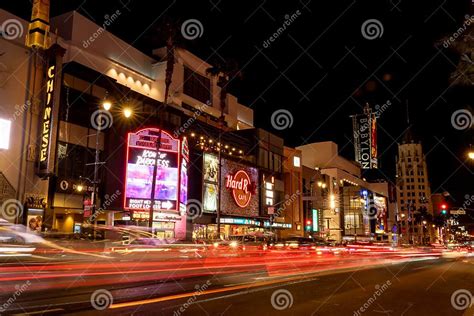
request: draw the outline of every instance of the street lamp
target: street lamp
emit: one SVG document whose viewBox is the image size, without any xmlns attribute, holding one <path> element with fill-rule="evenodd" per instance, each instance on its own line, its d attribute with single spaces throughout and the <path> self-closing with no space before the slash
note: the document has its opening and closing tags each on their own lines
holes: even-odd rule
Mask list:
<svg viewBox="0 0 474 316">
<path fill-rule="evenodd" d="M 106 96 L 104 98 L 102 103 L 102 107 L 107 111 L 109 111 L 111 109 L 112 105 L 112 103 L 108 97 L 108 93 L 106 91 Z"/>
<path fill-rule="evenodd" d="M 96 213 L 97 191 L 97 186 L 99 182 L 98 176 L 99 166 L 106 162 L 100 162 L 100 154 L 99 145 L 101 126 L 99 126 L 96 131 L 95 155 L 95 159 L 94 163 L 85 165 L 94 165 L 94 169 L 93 180 L 91 181 L 93 186 L 93 190 L 91 194 L 91 198 L 92 214 L 94 217 L 94 225 L 96 227 L 97 219 L 95 213 Z M 112 103 L 108 98 L 108 93 L 107 93 L 102 102 L 102 106 L 105 111 L 109 111 L 112 107 Z M 132 112 L 129 108 L 127 112 L 125 108 L 123 115 L 128 119 L 132 114 Z M 102 111 L 99 111 L 99 115 L 98 122 L 102 122 L 102 115 L 103 115 Z M 96 230 L 94 226 L 94 239 L 96 235 Z"/>
<path fill-rule="evenodd" d="M 126 118 L 130 118 L 132 114 L 132 110 L 129 108 L 124 108 L 123 110 L 123 114 Z"/>
<path fill-rule="evenodd" d="M 474 160 L 474 151 L 472 150 L 471 149 L 468 153 L 468 158 L 472 160 Z"/>
</svg>

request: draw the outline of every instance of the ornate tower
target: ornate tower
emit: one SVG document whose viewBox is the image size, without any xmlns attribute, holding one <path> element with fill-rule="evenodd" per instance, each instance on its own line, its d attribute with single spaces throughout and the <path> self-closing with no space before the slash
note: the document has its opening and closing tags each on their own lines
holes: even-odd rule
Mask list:
<svg viewBox="0 0 474 316">
<path fill-rule="evenodd" d="M 49 32 L 50 28 L 49 24 L 50 0 L 34 0 L 33 3 L 31 18 L 28 29 L 28 32 L 26 36 L 26 46 L 30 47 L 46 49 L 49 47 Z"/>
</svg>

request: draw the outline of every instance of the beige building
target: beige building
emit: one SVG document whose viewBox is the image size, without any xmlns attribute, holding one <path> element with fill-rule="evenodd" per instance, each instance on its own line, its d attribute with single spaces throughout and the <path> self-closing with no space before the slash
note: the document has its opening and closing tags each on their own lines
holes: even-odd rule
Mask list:
<svg viewBox="0 0 474 316">
<path fill-rule="evenodd" d="M 421 143 L 414 140 L 409 129 L 403 141 L 398 147 L 398 152 L 396 169 L 397 185 L 397 197 L 399 208 L 399 219 L 401 226 L 401 241 L 407 243 L 421 243 L 424 237 L 429 236 L 429 219 L 433 214 L 430 184 L 428 178 L 427 166 Z"/>
<path fill-rule="evenodd" d="M 43 207 L 46 202 L 48 185 L 46 181 L 42 181 L 36 174 L 36 164 L 37 152 L 36 141 L 39 136 L 39 118 L 42 105 L 42 79 L 44 75 L 44 69 L 41 62 L 25 44 L 25 36 L 28 25 L 27 21 L 21 19 L 4 10 L 0 9 L 0 21 L 14 21 L 23 32 L 0 37 L 0 174 L 0 217 L 12 222 L 20 222 L 29 215 L 24 207 L 27 203 L 30 210 L 38 209 L 39 213 L 35 214 L 31 213 L 31 216 L 41 216 Z"/>
<path fill-rule="evenodd" d="M 363 240 L 374 239 L 391 241 L 390 227 L 387 222 L 387 213 L 389 214 L 387 199 L 387 190 L 383 191 L 384 187 L 378 184 L 373 186 L 362 177 L 360 165 L 339 155 L 338 144 L 329 141 L 304 145 L 296 148 L 301 150 L 304 169 L 304 181 L 303 186 L 307 189 L 304 198 L 306 218 L 310 220 L 313 209 L 321 210 L 318 235 L 326 239 L 339 241 L 344 240 Z M 377 212 L 370 213 L 374 205 Z"/>
</svg>

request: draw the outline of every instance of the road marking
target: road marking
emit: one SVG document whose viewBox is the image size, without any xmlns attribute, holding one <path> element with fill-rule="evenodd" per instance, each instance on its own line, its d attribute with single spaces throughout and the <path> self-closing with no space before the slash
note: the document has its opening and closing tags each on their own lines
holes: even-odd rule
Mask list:
<svg viewBox="0 0 474 316">
<path fill-rule="evenodd" d="M 39 311 L 29 312 L 18 314 L 11 314 L 14 315 L 32 315 L 43 314 L 47 313 L 54 312 L 64 311 L 65 310 L 61 308 L 57 308 L 55 309 L 51 309 Z"/>
</svg>

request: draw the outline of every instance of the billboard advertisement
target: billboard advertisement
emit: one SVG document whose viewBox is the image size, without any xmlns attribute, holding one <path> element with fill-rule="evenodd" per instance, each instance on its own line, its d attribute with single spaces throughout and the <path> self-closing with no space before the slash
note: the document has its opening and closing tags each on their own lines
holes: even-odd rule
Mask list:
<svg viewBox="0 0 474 316">
<path fill-rule="evenodd" d="M 204 153 L 203 158 L 203 212 L 214 213 L 217 211 L 218 197 L 218 167 L 219 169 L 218 157 L 210 154 Z"/>
<path fill-rule="evenodd" d="M 258 170 L 255 168 L 243 165 L 227 159 L 222 160 L 221 174 L 221 186 L 222 190 L 221 197 L 221 214 L 228 215 L 235 215 L 249 217 L 257 217 L 259 214 L 259 195 L 257 191 L 258 189 Z"/>
<path fill-rule="evenodd" d="M 371 110 L 366 108 L 364 114 L 356 115 L 352 115 L 353 125 L 354 146 L 355 152 L 355 160 L 360 163 L 362 169 L 375 169 L 378 167 L 377 158 L 377 139 L 376 118 L 375 114 L 372 114 Z"/>
<path fill-rule="evenodd" d="M 127 150 L 126 178 L 125 185 L 124 208 L 135 210 L 147 210 L 151 207 L 152 190 L 153 182 L 155 183 L 154 202 L 153 208 L 155 211 L 166 210 L 178 210 L 178 198 L 180 179 L 183 188 L 187 183 L 187 179 L 186 172 L 183 174 L 179 164 L 180 158 L 179 146 L 180 141 L 172 137 L 166 131 L 161 131 L 161 145 L 158 151 L 156 147 L 157 141 L 160 131 L 160 129 L 142 129 L 135 133 L 129 133 L 128 137 Z M 155 180 L 153 177 L 155 162 L 157 167 Z M 187 194 L 182 189 L 181 198 Z"/>
</svg>

